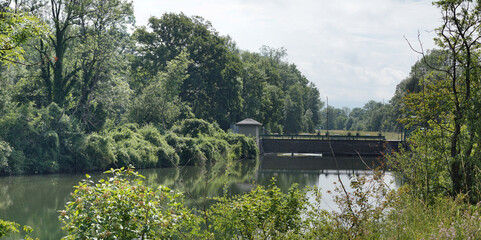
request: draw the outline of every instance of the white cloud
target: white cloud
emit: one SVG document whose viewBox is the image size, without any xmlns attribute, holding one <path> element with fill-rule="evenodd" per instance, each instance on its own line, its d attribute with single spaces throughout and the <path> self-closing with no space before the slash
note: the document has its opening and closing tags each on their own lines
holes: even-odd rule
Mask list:
<svg viewBox="0 0 481 240">
<path fill-rule="evenodd" d="M 288 52 L 288 60 L 297 65 L 303 74 L 318 87 L 324 100 L 328 95 L 331 104 L 337 107 L 347 106 L 352 107 L 362 106 L 369 100 L 388 101 L 394 92 L 396 84 L 408 75 L 410 68 L 418 58 L 405 41 L 404 35 L 413 43 L 417 43 L 417 34 L 419 30 L 425 49 L 433 48 L 433 29 L 439 25 L 440 13 L 428 0 L 342 0 L 335 1 L 327 0 L 229 0 L 205 0 L 201 1 L 187 0 L 134 0 L 135 11 L 138 25 L 145 25 L 150 16 L 160 16 L 165 12 L 183 12 L 188 15 L 199 15 L 212 22 L 214 28 L 222 34 L 231 36 L 241 49 L 256 51 L 263 45 L 274 47 L 285 47 Z"/>
</svg>

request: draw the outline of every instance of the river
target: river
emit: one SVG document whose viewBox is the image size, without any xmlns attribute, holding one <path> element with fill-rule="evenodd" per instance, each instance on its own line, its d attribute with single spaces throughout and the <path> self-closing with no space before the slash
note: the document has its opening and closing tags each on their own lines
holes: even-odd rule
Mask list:
<svg viewBox="0 0 481 240">
<path fill-rule="evenodd" d="M 214 172 L 214 169 L 190 166 L 179 169 L 175 168 L 167 168 L 139 170 L 139 173 L 146 177 L 144 182 L 148 185 L 153 187 L 161 184 L 186 193 L 186 204 L 193 207 L 205 196 L 217 196 L 222 195 L 226 184 L 229 194 L 240 194 L 250 190 L 257 184 L 268 185 L 273 177 L 275 177 L 277 186 L 285 192 L 294 183 L 298 183 L 300 187 L 311 186 L 317 186 L 323 189 L 323 208 L 330 210 L 336 209 L 333 197 L 326 192 L 335 188 L 334 182 L 338 181 L 338 169 L 342 182 L 347 183 L 351 177 L 357 174 L 369 174 L 365 167 L 379 162 L 374 158 L 360 159 L 356 157 L 340 158 L 336 159 L 328 157 L 312 156 L 269 155 L 260 157 L 260 165 L 253 160 L 243 161 L 236 166 L 237 174 L 233 174 L 228 178 L 222 177 L 222 174 L 210 180 L 206 187 L 204 175 L 210 172 Z M 54 174 L 50 175 L 17 176 L 0 177 L 0 219 L 17 222 L 22 225 L 30 225 L 35 231 L 29 236 L 36 237 L 42 240 L 51 239 L 59 239 L 64 235 L 58 216 L 58 211 L 64 208 L 65 204 L 69 199 L 69 195 L 75 185 L 80 181 L 85 178 L 85 174 Z M 391 173 L 386 172 L 386 182 L 394 188 L 398 185 Z M 104 173 L 89 173 L 94 180 L 107 177 Z M 6 239 L 19 239 L 18 235 Z"/>
</svg>

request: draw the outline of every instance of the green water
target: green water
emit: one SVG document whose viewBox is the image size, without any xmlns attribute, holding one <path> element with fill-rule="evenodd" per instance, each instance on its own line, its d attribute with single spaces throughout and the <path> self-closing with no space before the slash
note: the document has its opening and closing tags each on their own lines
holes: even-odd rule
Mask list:
<svg viewBox="0 0 481 240">
<path fill-rule="evenodd" d="M 222 194 L 226 185 L 229 194 L 239 194 L 250 190 L 257 184 L 268 185 L 274 176 L 277 180 L 277 184 L 284 192 L 294 183 L 298 183 L 301 187 L 308 186 L 319 186 L 325 191 L 334 189 L 333 182 L 338 181 L 335 161 L 331 158 L 327 158 L 311 156 L 295 157 L 286 156 L 282 157 L 272 155 L 263 157 L 260 164 L 252 160 L 240 162 L 235 168 L 234 174 L 227 178 L 218 173 L 223 170 L 189 166 L 180 169 L 170 168 L 139 170 L 140 173 L 146 177 L 145 183 L 152 187 L 163 185 L 185 192 L 187 205 L 195 207 L 201 204 L 204 196 L 218 196 Z M 35 230 L 30 236 L 37 237 L 42 240 L 49 239 L 60 239 L 64 233 L 61 229 L 61 224 L 58 218 L 58 211 L 64 208 L 65 203 L 69 200 L 69 195 L 75 185 L 84 178 L 85 174 L 54 174 L 50 175 L 0 177 L 0 219 L 17 222 L 23 225 L 29 225 Z M 348 181 L 352 175 L 365 173 L 366 165 L 357 158 L 338 158 L 339 171 L 342 181 Z M 332 200 L 332 196 L 325 194 L 323 206 L 327 209 L 335 209 L 335 205 Z M 89 173 L 94 180 L 107 177 L 104 173 Z M 217 176 L 209 179 L 207 185 L 204 176 L 210 174 L 215 171 Z M 376 159 L 365 159 L 366 164 L 371 164 Z M 13 236 L 6 239 L 19 239 L 21 236 Z M 388 181 L 393 178 L 389 174 Z"/>
</svg>

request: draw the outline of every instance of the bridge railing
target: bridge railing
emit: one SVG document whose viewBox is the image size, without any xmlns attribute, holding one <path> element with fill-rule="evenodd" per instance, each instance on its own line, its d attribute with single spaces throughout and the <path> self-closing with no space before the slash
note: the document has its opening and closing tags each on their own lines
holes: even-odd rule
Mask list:
<svg viewBox="0 0 481 240">
<path fill-rule="evenodd" d="M 380 141 L 384 141 L 386 140 L 385 136 L 372 136 L 342 135 L 281 135 L 275 134 L 273 135 L 260 135 L 261 140 L 262 139 L 287 139 L 314 140 L 367 140 Z"/>
</svg>

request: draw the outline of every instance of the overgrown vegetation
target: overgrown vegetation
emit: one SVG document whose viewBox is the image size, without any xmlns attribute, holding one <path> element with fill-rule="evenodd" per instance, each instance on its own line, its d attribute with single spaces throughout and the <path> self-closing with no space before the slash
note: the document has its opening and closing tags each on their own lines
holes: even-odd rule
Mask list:
<svg viewBox="0 0 481 240">
<path fill-rule="evenodd" d="M 321 208 L 322 197 L 318 188 L 299 190 L 294 184 L 285 194 L 277 187 L 274 179 L 268 187 L 258 186 L 243 195 L 230 197 L 226 195 L 213 198 L 214 204 L 206 208 L 187 208 L 183 199 L 184 195 L 161 186 L 157 190 L 146 186 L 141 182 L 142 177 L 130 169 L 118 169 L 109 171 L 113 176 L 95 183 L 87 179 L 79 184 L 65 210 L 60 212 L 60 218 L 69 234 L 65 239 L 76 239 L 84 237 L 94 237 L 105 239 L 122 236 L 136 237 L 142 239 L 147 237 L 173 239 L 181 238 L 195 239 L 379 239 L 476 239 L 480 235 L 481 205 L 468 205 L 462 195 L 455 199 L 440 197 L 434 200 L 432 204 L 427 205 L 412 192 L 408 186 L 397 190 L 389 189 L 383 179 L 383 172 L 374 170 L 374 175 L 353 177 L 351 184 L 352 192 L 347 193 L 342 185 L 336 187 L 336 202 L 339 209 L 331 212 Z"/>
<path fill-rule="evenodd" d="M 420 48 L 422 59 L 413 66 L 410 76 L 398 85 L 395 95 L 388 104 L 370 101 L 363 108 L 347 109 L 326 108 L 323 115 L 319 91 L 291 64 L 284 61 L 285 49 L 262 48 L 259 53 L 240 51 L 229 37 L 221 36 L 205 19 L 172 13 L 150 18 L 148 26 L 138 28 L 131 36 L 126 29 L 133 21 L 132 4 L 125 1 L 23 1 L 13 9 L 7 4 L 0 4 L 0 61 L 11 66 L 0 69 L 0 175 L 104 170 L 111 168 L 112 177 L 95 183 L 88 180 L 79 184 L 65 210 L 60 213 L 68 234 L 67 239 L 87 238 L 110 239 L 116 238 L 277 239 L 477 239 L 481 233 L 481 161 L 479 110 L 481 106 L 480 49 L 481 7 L 478 1 L 460 0 L 434 1 L 441 10 L 443 22 L 437 30 L 436 43 L 440 49 L 427 52 Z M 321 197 L 319 189 L 301 190 L 294 186 L 285 194 L 273 184 L 267 187 L 258 186 L 243 196 L 203 197 L 214 204 L 192 209 L 185 206 L 182 194 L 163 187 L 153 189 L 144 185 L 132 169 L 123 167 L 134 165 L 140 168 L 201 165 L 206 172 L 233 173 L 235 160 L 256 157 L 258 150 L 253 139 L 225 131 L 229 126 L 245 117 L 252 117 L 263 123 L 267 132 L 288 133 L 311 132 L 329 122 L 328 129 L 391 131 L 403 129 L 409 132 L 409 147 L 388 157 L 390 165 L 406 183 L 398 190 L 387 189 L 381 172 L 375 170 L 371 176 L 354 176 L 350 192 L 341 181 L 336 191 L 338 211 L 328 212 L 320 207 Z M 220 175 L 205 175 L 195 183 L 205 189 L 223 179 Z M 16 223 L 0 221 L 0 236 L 19 231 Z M 14 32 L 12 27 L 17 25 L 25 26 Z M 36 16 L 42 16 L 45 25 Z"/>
<path fill-rule="evenodd" d="M 73 127 L 77 124 L 61 112 L 57 105 L 54 103 L 47 108 L 38 110 L 30 106 L 25 106 L 0 120 L 0 127 L 6 134 L 2 136 L 6 141 L 1 142 L 0 172 L 4 174 L 33 173 L 48 173 L 62 171 L 91 171 L 122 167 L 132 164 L 142 168 L 169 167 L 181 165 L 195 165 L 219 162 L 226 162 L 239 159 L 257 158 L 258 152 L 257 146 L 254 140 L 243 135 L 234 134 L 230 132 L 226 133 L 217 126 L 200 119 L 186 119 L 166 134 L 162 135 L 158 129 L 151 125 L 140 126 L 132 123 L 115 126 L 97 133 L 85 134 Z"/>
</svg>

